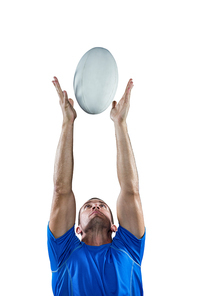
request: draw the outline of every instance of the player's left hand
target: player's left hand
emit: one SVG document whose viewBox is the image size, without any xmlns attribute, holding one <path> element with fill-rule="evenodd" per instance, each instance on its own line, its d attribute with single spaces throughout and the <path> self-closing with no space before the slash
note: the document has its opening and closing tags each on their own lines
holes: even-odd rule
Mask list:
<svg viewBox="0 0 197 296">
<path fill-rule="evenodd" d="M 128 83 L 124 94 L 118 104 L 116 103 L 118 102 L 114 101 L 112 103 L 112 108 L 110 113 L 110 117 L 114 122 L 121 123 L 126 122 L 126 120 L 130 105 L 130 99 L 131 89 L 134 87 L 133 82 L 131 78 Z"/>
</svg>

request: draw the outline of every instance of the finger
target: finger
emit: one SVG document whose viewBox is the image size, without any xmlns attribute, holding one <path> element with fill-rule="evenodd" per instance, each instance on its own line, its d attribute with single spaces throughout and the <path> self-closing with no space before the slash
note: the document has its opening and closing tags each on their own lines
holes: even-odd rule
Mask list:
<svg viewBox="0 0 197 296">
<path fill-rule="evenodd" d="M 127 85 L 125 92 L 125 96 L 126 100 L 130 99 L 131 89 L 132 89 L 134 85 L 133 86 L 133 81 L 134 80 L 130 79 Z"/>
<path fill-rule="evenodd" d="M 63 91 L 64 98 L 67 100 L 68 100 L 68 96 L 66 91 Z"/>
<path fill-rule="evenodd" d="M 117 103 L 118 102 L 114 101 L 112 103 L 112 109 L 115 108 L 115 107 Z"/>
<path fill-rule="evenodd" d="M 54 85 L 56 88 L 60 88 L 61 89 L 58 79 L 54 76 L 54 80 L 52 81 Z"/>
<path fill-rule="evenodd" d="M 69 101 L 73 108 L 74 104 L 74 101 L 70 98 L 68 99 Z"/>
<path fill-rule="evenodd" d="M 54 85 L 61 100 L 63 99 L 63 93 L 58 80 L 54 75 L 54 80 L 52 81 Z"/>
<path fill-rule="evenodd" d="M 129 89 L 129 82 L 128 82 L 124 93 L 123 97 L 126 96 L 127 93 Z"/>
<path fill-rule="evenodd" d="M 133 85 L 133 81 L 131 78 L 128 83 L 126 88 L 126 92 L 127 92 L 132 89 Z"/>
<path fill-rule="evenodd" d="M 63 91 L 63 98 L 65 101 L 66 106 L 69 102 L 68 97 L 68 96 L 66 91 Z"/>
</svg>

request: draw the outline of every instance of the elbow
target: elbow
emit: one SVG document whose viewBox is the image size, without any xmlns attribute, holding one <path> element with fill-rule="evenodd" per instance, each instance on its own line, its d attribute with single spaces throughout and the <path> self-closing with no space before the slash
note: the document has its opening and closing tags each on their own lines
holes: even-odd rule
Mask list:
<svg viewBox="0 0 197 296">
<path fill-rule="evenodd" d="M 139 194 L 139 183 L 137 182 L 131 182 L 133 183 L 126 184 L 122 184 L 121 186 L 121 190 L 125 190 L 124 191 L 129 193 L 132 194 L 136 195 Z"/>
<path fill-rule="evenodd" d="M 72 186 L 70 185 L 59 182 L 60 183 L 54 183 L 54 192 L 59 195 L 64 195 L 69 193 L 72 192 Z"/>
</svg>

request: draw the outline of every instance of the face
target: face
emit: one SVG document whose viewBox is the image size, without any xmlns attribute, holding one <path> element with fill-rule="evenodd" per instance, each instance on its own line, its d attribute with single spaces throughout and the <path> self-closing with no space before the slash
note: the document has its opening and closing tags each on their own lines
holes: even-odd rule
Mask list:
<svg viewBox="0 0 197 296">
<path fill-rule="evenodd" d="M 85 203 L 81 209 L 80 216 L 80 224 L 82 228 L 91 228 L 94 224 L 98 223 L 110 228 L 112 224 L 111 217 L 110 209 L 104 201 L 96 199 L 91 199 L 91 200 Z"/>
</svg>

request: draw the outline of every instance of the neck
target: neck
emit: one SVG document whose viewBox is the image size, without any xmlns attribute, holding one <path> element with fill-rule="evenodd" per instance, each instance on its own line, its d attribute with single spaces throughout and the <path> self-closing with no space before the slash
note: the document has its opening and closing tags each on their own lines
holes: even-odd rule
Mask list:
<svg viewBox="0 0 197 296">
<path fill-rule="evenodd" d="M 112 241 L 112 234 L 111 230 L 107 233 L 106 234 L 106 229 L 101 230 L 103 231 L 95 231 L 97 230 L 88 231 L 88 232 L 83 234 L 82 239 L 83 242 L 88 245 L 95 246 L 99 246 L 105 244 L 111 243 Z"/>
</svg>

